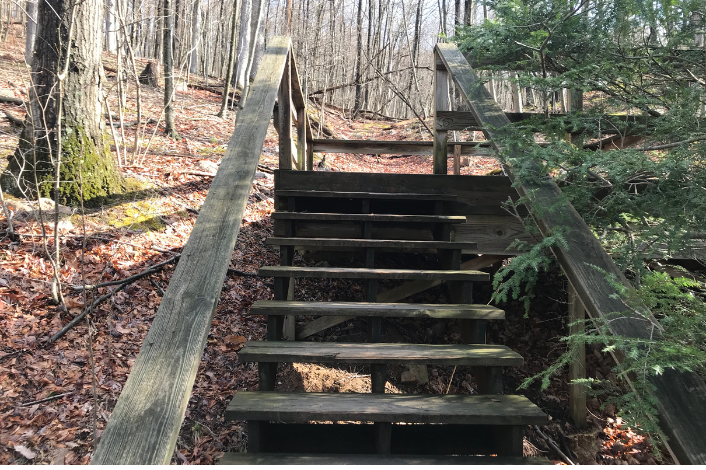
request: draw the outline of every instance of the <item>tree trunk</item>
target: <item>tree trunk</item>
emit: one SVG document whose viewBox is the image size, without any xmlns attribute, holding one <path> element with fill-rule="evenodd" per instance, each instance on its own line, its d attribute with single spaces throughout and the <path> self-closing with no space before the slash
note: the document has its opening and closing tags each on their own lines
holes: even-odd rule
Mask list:
<svg viewBox="0 0 706 470">
<path fill-rule="evenodd" d="M 236 71 L 234 79 L 234 86 L 237 91 L 238 87 L 242 92 L 246 78 L 245 76 L 247 68 L 250 48 L 252 5 L 252 0 L 242 0 L 241 8 L 239 36 L 238 42 L 237 59 Z"/>
<path fill-rule="evenodd" d="M 200 24 L 201 20 L 200 7 L 200 1 L 196 0 L 194 3 L 192 22 L 190 58 L 190 73 L 198 74 L 199 41 L 200 35 Z"/>
<path fill-rule="evenodd" d="M 26 24 L 26 43 L 25 60 L 28 65 L 32 65 L 33 52 L 37 26 L 37 0 L 29 0 L 26 5 L 26 9 L 28 17 Z"/>
<path fill-rule="evenodd" d="M 8 171 L 2 178 L 2 188 L 21 194 L 51 196 L 64 204 L 75 204 L 83 198 L 85 202 L 93 205 L 100 204 L 107 196 L 123 191 L 123 180 L 112 156 L 103 140 L 101 97 L 101 54 L 102 44 L 103 0 L 44 0 L 39 4 L 37 31 L 33 64 L 34 87 L 30 89 L 30 103 L 31 109 L 16 152 L 9 160 Z M 57 174 L 59 184 L 54 187 Z"/>
<path fill-rule="evenodd" d="M 115 53 L 117 52 L 117 29 L 115 21 L 115 0 L 106 0 L 105 5 L 105 29 L 106 33 L 105 38 L 106 49 L 108 52 Z"/>
<path fill-rule="evenodd" d="M 226 71 L 226 76 L 224 84 L 224 91 L 223 91 L 221 107 L 217 115 L 219 117 L 223 117 L 227 106 L 229 90 L 232 77 L 237 45 L 237 25 L 239 0 L 235 0 L 232 14 L 231 37 L 228 65 Z M 233 101 L 235 98 L 235 92 L 233 95 Z"/>
<path fill-rule="evenodd" d="M 172 0 L 163 0 L 164 27 L 163 32 L 163 65 L 165 84 L 164 95 L 165 117 L 165 133 L 172 137 L 177 137 L 175 126 L 174 111 L 174 78 L 173 55 L 173 39 L 174 33 L 173 22 L 174 16 Z"/>
<path fill-rule="evenodd" d="M 357 23 L 357 51 L 355 67 L 355 99 L 352 118 L 356 119 L 360 112 L 362 104 L 361 99 L 362 90 L 361 83 L 362 52 L 362 26 L 363 28 L 362 14 L 363 0 L 358 0 Z"/>
</svg>

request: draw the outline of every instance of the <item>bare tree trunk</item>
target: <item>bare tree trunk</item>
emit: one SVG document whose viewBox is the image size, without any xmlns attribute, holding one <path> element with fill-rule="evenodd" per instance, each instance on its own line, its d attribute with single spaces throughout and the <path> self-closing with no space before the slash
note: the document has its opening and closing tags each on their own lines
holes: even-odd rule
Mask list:
<svg viewBox="0 0 706 470">
<path fill-rule="evenodd" d="M 199 44 L 200 34 L 201 11 L 200 8 L 200 0 L 195 0 L 193 9 L 192 20 L 190 59 L 190 64 L 189 71 L 194 74 L 198 73 Z"/>
<path fill-rule="evenodd" d="M 117 53 L 117 28 L 115 22 L 115 0 L 106 0 L 105 5 L 105 19 L 106 39 L 105 43 L 107 52 Z"/>
<path fill-rule="evenodd" d="M 77 202 L 82 199 L 95 205 L 100 203 L 106 196 L 122 191 L 123 181 L 114 159 L 103 140 L 101 95 L 100 91 L 103 8 L 103 0 L 45 0 L 38 4 L 38 20 L 32 74 L 34 81 L 30 90 L 29 125 L 24 128 L 16 152 L 11 156 L 1 184 L 6 191 L 52 197 L 63 203 Z M 35 171 L 27 170 L 30 165 Z"/>
<path fill-rule="evenodd" d="M 257 47 L 258 40 L 258 36 L 261 35 L 261 31 L 262 21 L 265 9 L 263 5 L 264 0 L 256 0 L 255 10 L 253 12 L 253 19 L 255 19 L 255 23 L 253 27 L 250 52 L 248 58 L 243 90 L 239 104 L 239 108 L 242 110 L 246 102 L 250 83 L 250 74 L 253 64 Z"/>
<path fill-rule="evenodd" d="M 163 36 L 163 66 L 165 83 L 164 96 L 165 118 L 165 133 L 174 138 L 178 137 L 175 127 L 174 108 L 173 104 L 175 91 L 174 86 L 173 47 L 173 39 L 174 33 L 173 22 L 174 16 L 172 0 L 163 0 L 163 19 L 164 23 Z"/>
<path fill-rule="evenodd" d="M 32 66 L 33 51 L 37 28 L 37 0 L 27 0 L 26 10 L 28 16 L 26 24 L 26 42 L 25 60 L 28 65 Z"/>
<path fill-rule="evenodd" d="M 225 110 L 227 106 L 229 89 L 233 73 L 238 36 L 237 35 L 237 24 L 239 5 L 239 0 L 235 0 L 232 14 L 231 33 L 230 51 L 223 93 L 221 107 L 217 115 L 219 117 L 224 117 Z M 233 95 L 233 100 L 235 100 L 235 92 Z"/>
<path fill-rule="evenodd" d="M 236 89 L 244 89 L 245 77 L 248 61 L 250 46 L 251 29 L 252 7 L 252 0 L 242 0 L 240 18 L 240 24 L 237 57 L 237 61 L 234 85 Z"/>
<path fill-rule="evenodd" d="M 357 23 L 357 53 L 355 67 L 355 99 L 352 116 L 354 119 L 358 117 L 361 109 L 361 78 L 362 56 L 362 14 L 363 0 L 358 0 Z"/>
</svg>

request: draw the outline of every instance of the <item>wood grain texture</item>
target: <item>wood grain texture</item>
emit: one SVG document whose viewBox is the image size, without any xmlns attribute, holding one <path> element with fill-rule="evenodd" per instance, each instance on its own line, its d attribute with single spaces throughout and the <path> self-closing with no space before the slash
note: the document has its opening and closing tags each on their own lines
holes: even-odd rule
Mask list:
<svg viewBox="0 0 706 470">
<path fill-rule="evenodd" d="M 435 124 L 436 126 L 436 130 L 444 131 L 465 130 L 482 130 L 473 113 L 461 111 L 443 111 L 437 110 Z"/>
<path fill-rule="evenodd" d="M 478 304 L 424 304 L 402 303 L 349 302 L 280 301 L 269 300 L 258 300 L 251 306 L 250 315 L 314 315 L 335 316 L 339 315 L 352 316 L 370 316 L 404 318 L 470 319 L 501 320 L 505 318 L 504 311 L 488 305 Z"/>
<path fill-rule="evenodd" d="M 217 464 L 222 465 L 338 465 L 416 465 L 420 466 L 435 465 L 553 465 L 550 460 L 540 457 L 503 457 L 426 455 L 376 455 L 354 454 L 305 454 L 226 452 Z"/>
<path fill-rule="evenodd" d="M 362 140 L 318 139 L 313 139 L 313 148 L 315 152 L 326 153 L 337 153 L 360 154 L 383 155 L 387 154 L 396 155 L 433 155 L 433 141 L 384 141 Z M 493 153 L 489 148 L 489 144 L 482 142 L 449 142 L 450 148 L 449 153 L 453 153 L 453 146 L 461 146 L 461 155 L 489 156 Z"/>
<path fill-rule="evenodd" d="M 334 213 L 312 213 L 296 212 L 278 211 L 271 214 L 273 219 L 288 220 L 340 221 L 375 222 L 391 222 L 396 224 L 403 223 L 443 223 L 456 224 L 465 223 L 467 218 L 463 216 L 421 215 L 381 214 L 356 214 Z"/>
<path fill-rule="evenodd" d="M 556 227 L 569 227 L 565 237 L 568 247 L 559 246 L 553 249 L 554 253 L 589 314 L 594 317 L 598 317 L 627 310 L 607 279 L 605 272 L 629 287 L 628 282 L 579 214 L 568 202 L 558 207 L 556 203 L 561 200 L 561 191 L 554 182 L 530 183 L 516 178 L 509 166 L 505 168 L 517 185 L 518 192 L 524 196 L 530 196 L 530 206 L 544 207 L 551 205 L 554 209 L 534 218 L 544 236 L 549 236 Z M 671 370 L 650 379 L 656 390 L 654 394 L 660 414 L 659 419 L 670 440 L 668 444 L 682 464 L 706 464 L 706 421 L 698 417 L 706 407 L 706 384 L 694 373 L 680 373 Z M 478 121 L 487 125 L 486 134 L 491 140 L 501 136 L 510 122 L 483 86 L 477 86 L 479 82 L 465 58 L 454 45 L 440 43 L 435 46 L 445 65 L 450 72 L 461 94 L 469 104 Z M 649 324 L 639 317 L 627 316 L 610 321 L 610 329 L 613 334 L 630 337 L 646 338 L 650 336 Z M 505 150 L 495 145 L 501 154 Z M 510 153 L 509 157 L 519 157 Z"/>
<path fill-rule="evenodd" d="M 239 230 L 274 104 L 290 44 L 290 39 L 278 37 L 271 40 L 253 84 L 246 107 L 240 112 L 227 150 L 153 322 L 92 459 L 92 464 L 169 464 L 184 415 Z"/>
<path fill-rule="evenodd" d="M 449 151 L 453 151 L 453 146 L 448 146 L 448 132 L 444 130 L 440 130 L 438 124 L 439 118 L 438 111 L 447 111 L 449 108 L 449 92 L 448 73 L 445 67 L 440 67 L 439 58 L 435 52 L 435 68 L 433 85 L 434 89 L 434 102 L 433 100 L 434 114 L 433 157 L 433 173 L 443 175 L 447 174 L 447 158 Z"/>
<path fill-rule="evenodd" d="M 334 191 L 308 190 L 276 190 L 276 195 L 282 197 L 302 197 L 325 198 L 365 199 L 405 200 L 452 201 L 456 199 L 456 195 L 439 193 L 377 192 Z"/>
<path fill-rule="evenodd" d="M 485 345 L 441 344 L 363 343 L 354 343 L 267 341 L 249 341 L 238 353 L 238 360 L 242 362 L 282 362 L 386 364 L 390 363 L 434 365 L 504 366 L 521 367 L 524 359 L 518 354 L 505 346 Z"/>
<path fill-rule="evenodd" d="M 317 421 L 365 421 L 423 423 L 466 424 L 511 425 L 547 424 L 547 416 L 525 397 L 510 395 L 423 395 L 291 392 L 237 392 L 225 411 L 226 419 L 288 421 L 300 422 Z"/>
<path fill-rule="evenodd" d="M 428 241 L 406 240 L 355 239 L 326 238 L 271 237 L 267 239 L 267 244 L 276 246 L 317 247 L 321 248 L 328 247 L 361 248 L 382 248 L 405 249 L 459 249 L 475 250 L 476 246 L 475 243 L 465 242 Z"/>
<path fill-rule="evenodd" d="M 430 270 L 392 269 L 350 268 L 341 268 L 327 267 L 323 268 L 286 266 L 262 266 L 259 271 L 259 276 L 266 277 L 291 277 L 300 278 L 304 277 L 319 278 L 364 279 L 433 279 L 467 281 L 489 281 L 489 274 L 478 271 Z"/>
</svg>

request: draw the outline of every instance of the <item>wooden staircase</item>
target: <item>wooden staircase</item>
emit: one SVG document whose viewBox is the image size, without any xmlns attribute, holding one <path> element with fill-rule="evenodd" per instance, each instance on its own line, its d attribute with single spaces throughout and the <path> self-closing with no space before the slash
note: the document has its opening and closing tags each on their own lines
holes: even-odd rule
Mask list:
<svg viewBox="0 0 706 470">
<path fill-rule="evenodd" d="M 263 266 L 258 274 L 275 279 L 275 300 L 255 302 L 250 314 L 268 316 L 267 341 L 249 341 L 239 354 L 239 361 L 258 363 L 259 391 L 237 393 L 226 410 L 226 419 L 248 420 L 248 453 L 227 453 L 220 462 L 224 464 L 531 464 L 550 463 L 543 458 L 523 458 L 523 427 L 546 422 L 546 414 L 522 396 L 502 395 L 501 369 L 506 366 L 522 366 L 523 358 L 505 346 L 485 344 L 485 322 L 505 318 L 502 310 L 472 303 L 473 282 L 489 282 L 488 273 L 461 269 L 461 254 L 476 251 L 476 243 L 452 240 L 453 226 L 466 223 L 468 217 L 450 214 L 446 206 L 458 200 L 455 194 L 443 192 L 372 192 L 351 190 L 338 184 L 324 190 L 276 189 L 276 230 L 284 234 L 269 239 L 267 243 L 280 247 L 280 266 Z M 364 364 L 371 369 L 371 394 L 274 392 L 278 363 Z M 470 366 L 480 395 L 418 395 L 385 393 L 388 364 Z M 367 317 L 368 343 L 284 341 L 285 318 L 295 316 Z M 463 344 L 406 344 L 381 342 L 383 318 L 441 319 L 459 322 Z M 294 278 L 333 278 L 361 280 L 365 286 L 366 302 L 294 302 L 291 287 Z M 452 304 L 377 303 L 378 281 L 387 279 L 446 281 Z M 294 250 L 360 252 L 366 267 L 293 267 Z M 376 253 L 382 252 L 437 253 L 440 269 L 402 269 L 377 267 Z M 297 230 L 311 222 L 321 228 L 319 236 L 311 237 L 311 230 Z M 401 237 L 381 239 L 373 236 L 380 233 L 399 233 Z"/>
</svg>

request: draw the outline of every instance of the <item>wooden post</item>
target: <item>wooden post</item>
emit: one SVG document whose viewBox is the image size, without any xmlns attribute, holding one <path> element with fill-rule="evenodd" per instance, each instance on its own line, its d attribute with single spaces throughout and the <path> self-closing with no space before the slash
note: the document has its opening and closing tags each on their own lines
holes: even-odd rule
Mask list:
<svg viewBox="0 0 706 470">
<path fill-rule="evenodd" d="M 307 164 L 308 157 L 307 152 L 307 143 L 306 126 L 307 122 L 306 115 L 306 108 L 296 108 L 297 116 L 297 162 L 298 160 L 300 170 L 309 170 L 311 169 Z"/>
<path fill-rule="evenodd" d="M 435 51 L 435 58 L 436 70 L 434 76 L 434 128 L 433 151 L 433 174 L 447 174 L 448 138 L 448 131 L 437 131 L 438 115 L 437 111 L 449 111 L 448 100 L 449 89 L 448 80 L 448 72 Z"/>
<path fill-rule="evenodd" d="M 571 419 L 577 427 L 581 428 L 586 426 L 587 411 L 586 410 L 586 386 L 574 384 L 569 384 L 569 403 Z M 568 293 L 569 295 L 569 335 L 584 333 L 585 309 L 573 285 L 569 283 Z M 569 364 L 569 381 L 586 378 L 585 357 L 585 347 L 582 343 L 579 347 L 578 355 L 575 361 Z"/>
<path fill-rule="evenodd" d="M 284 170 L 292 170 L 292 134 L 291 85 L 291 68 L 290 64 L 291 54 L 291 50 L 288 55 L 278 93 L 278 112 L 279 146 L 279 169 Z"/>
</svg>

